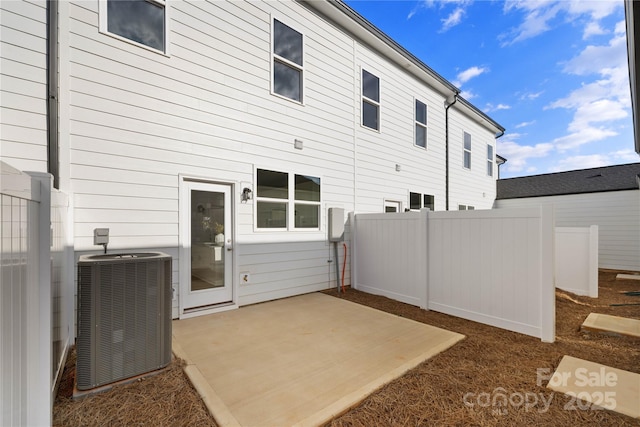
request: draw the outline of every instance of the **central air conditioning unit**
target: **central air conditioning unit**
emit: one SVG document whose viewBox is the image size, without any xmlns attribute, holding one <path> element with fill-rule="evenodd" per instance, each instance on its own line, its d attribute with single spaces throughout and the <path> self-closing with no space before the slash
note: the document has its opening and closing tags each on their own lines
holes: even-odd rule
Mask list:
<svg viewBox="0 0 640 427">
<path fill-rule="evenodd" d="M 77 354 L 76 377 L 78 390 L 86 390 L 153 371 L 167 366 L 171 360 L 172 257 L 163 252 L 81 256 L 78 263 Z"/>
</svg>

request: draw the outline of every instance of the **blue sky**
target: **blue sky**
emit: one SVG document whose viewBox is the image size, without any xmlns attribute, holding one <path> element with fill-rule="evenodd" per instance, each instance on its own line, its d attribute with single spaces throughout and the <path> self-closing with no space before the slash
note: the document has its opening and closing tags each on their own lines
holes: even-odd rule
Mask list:
<svg viewBox="0 0 640 427">
<path fill-rule="evenodd" d="M 413 0 L 347 0 L 347 4 L 419 58 L 437 72 L 462 90 L 461 95 L 507 129 L 505 135 L 498 140 L 496 152 L 509 160 L 501 168 L 501 178 L 539 174 L 640 161 L 634 150 L 623 4 L 622 0 L 572 1 Z"/>
</svg>

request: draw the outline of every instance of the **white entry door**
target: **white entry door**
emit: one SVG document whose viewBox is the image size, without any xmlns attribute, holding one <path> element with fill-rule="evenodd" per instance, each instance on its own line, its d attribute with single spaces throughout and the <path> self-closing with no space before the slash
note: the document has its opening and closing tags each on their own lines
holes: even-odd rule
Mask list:
<svg viewBox="0 0 640 427">
<path fill-rule="evenodd" d="M 188 262 L 181 263 L 181 268 L 187 268 L 188 272 L 182 272 L 181 297 L 183 310 L 201 308 L 231 302 L 233 298 L 232 273 L 232 239 L 233 233 L 231 191 L 230 185 L 185 181 L 185 190 L 182 209 L 182 239 L 184 247 L 183 254 Z"/>
</svg>

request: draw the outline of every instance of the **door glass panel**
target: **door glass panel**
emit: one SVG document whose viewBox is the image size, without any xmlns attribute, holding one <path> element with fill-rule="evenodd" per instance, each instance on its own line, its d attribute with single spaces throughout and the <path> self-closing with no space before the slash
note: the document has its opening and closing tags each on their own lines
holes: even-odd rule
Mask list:
<svg viewBox="0 0 640 427">
<path fill-rule="evenodd" d="M 225 195 L 221 192 L 191 190 L 191 291 L 198 291 L 216 288 L 225 286 L 225 212 Z"/>
</svg>

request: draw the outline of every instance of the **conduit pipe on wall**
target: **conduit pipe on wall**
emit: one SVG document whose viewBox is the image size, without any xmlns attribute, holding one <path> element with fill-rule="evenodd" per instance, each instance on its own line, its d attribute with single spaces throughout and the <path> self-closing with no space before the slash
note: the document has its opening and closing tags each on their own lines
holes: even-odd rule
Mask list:
<svg viewBox="0 0 640 427">
<path fill-rule="evenodd" d="M 448 211 L 449 209 L 449 114 L 449 108 L 454 105 L 457 101 L 459 92 L 454 92 L 451 97 L 447 97 L 445 100 L 445 201 L 445 210 Z"/>
<path fill-rule="evenodd" d="M 58 0 L 48 0 L 46 4 L 47 12 L 47 121 L 47 170 L 53 177 L 53 187 L 59 189 L 60 187 L 59 178 L 59 148 L 58 125 L 58 94 L 59 90 L 58 79 Z"/>
</svg>

